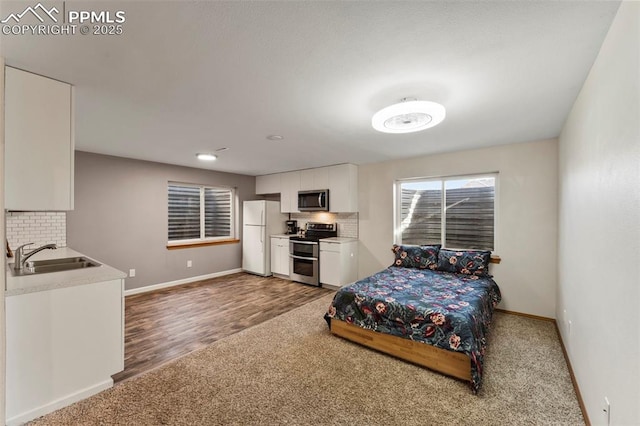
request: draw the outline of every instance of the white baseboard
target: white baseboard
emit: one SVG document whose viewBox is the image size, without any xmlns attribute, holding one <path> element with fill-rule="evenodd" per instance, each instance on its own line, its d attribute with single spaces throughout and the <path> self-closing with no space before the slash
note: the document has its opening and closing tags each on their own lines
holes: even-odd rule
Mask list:
<svg viewBox="0 0 640 426">
<path fill-rule="evenodd" d="M 157 290 L 198 281 L 204 280 L 237 273 L 242 272 L 242 268 L 237 268 L 230 270 L 222 271 L 209 274 L 191 277 L 183 279 L 136 288 L 127 290 L 125 290 L 124 295 L 126 296 L 138 294 Z"/>
<path fill-rule="evenodd" d="M 44 415 L 50 413 L 96 394 L 102 391 L 112 387 L 114 383 L 112 378 L 109 379 L 69 395 L 36 408 L 7 419 L 5 424 L 8 426 L 20 425 Z"/>
</svg>

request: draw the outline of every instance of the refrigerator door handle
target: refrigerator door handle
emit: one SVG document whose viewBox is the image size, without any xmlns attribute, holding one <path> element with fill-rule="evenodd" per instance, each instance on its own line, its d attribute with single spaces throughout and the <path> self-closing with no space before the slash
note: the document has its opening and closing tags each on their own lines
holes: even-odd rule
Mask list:
<svg viewBox="0 0 640 426">
<path fill-rule="evenodd" d="M 262 209 L 261 214 L 261 218 L 260 225 L 265 225 L 264 218 L 264 212 Z"/>
</svg>

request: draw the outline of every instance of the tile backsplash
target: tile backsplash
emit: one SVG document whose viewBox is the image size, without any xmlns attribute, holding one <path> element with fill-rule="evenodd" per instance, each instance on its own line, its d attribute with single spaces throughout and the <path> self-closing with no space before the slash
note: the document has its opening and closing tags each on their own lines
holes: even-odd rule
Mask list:
<svg viewBox="0 0 640 426">
<path fill-rule="evenodd" d="M 50 243 L 54 243 L 61 247 L 66 247 L 66 212 L 7 212 L 6 217 L 6 232 L 8 241 L 11 249 L 14 250 L 21 245 L 32 242 L 34 243 L 33 248 Z"/>
<path fill-rule="evenodd" d="M 291 219 L 298 221 L 298 227 L 303 228 L 307 222 L 334 223 L 334 222 L 338 224 L 338 237 L 345 237 L 358 238 L 358 213 L 340 213 L 318 212 L 310 212 L 306 213 L 291 213 Z"/>
</svg>

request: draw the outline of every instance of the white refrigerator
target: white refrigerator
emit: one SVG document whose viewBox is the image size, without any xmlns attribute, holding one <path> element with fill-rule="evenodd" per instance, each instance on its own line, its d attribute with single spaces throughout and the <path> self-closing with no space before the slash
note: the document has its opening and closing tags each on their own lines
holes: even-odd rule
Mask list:
<svg viewBox="0 0 640 426">
<path fill-rule="evenodd" d="M 280 212 L 280 202 L 263 200 L 256 200 L 243 202 L 243 224 L 242 247 L 242 269 L 246 272 L 264 276 L 268 276 L 272 275 L 270 257 L 270 235 L 284 233 L 285 227 L 285 222 L 289 216 Z"/>
</svg>

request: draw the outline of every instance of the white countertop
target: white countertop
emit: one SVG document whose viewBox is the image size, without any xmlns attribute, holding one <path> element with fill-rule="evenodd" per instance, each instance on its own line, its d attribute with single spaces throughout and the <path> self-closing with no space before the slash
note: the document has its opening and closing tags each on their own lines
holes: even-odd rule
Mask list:
<svg viewBox="0 0 640 426">
<path fill-rule="evenodd" d="M 84 254 L 67 247 L 62 247 L 55 250 L 44 250 L 30 257 L 29 260 L 41 260 L 61 258 L 83 256 L 87 257 L 101 264 L 101 266 L 65 271 L 39 274 L 22 276 L 13 276 L 7 264 L 6 279 L 7 286 L 5 296 L 10 296 L 74 286 L 125 278 L 127 276 L 124 272 L 120 271 Z M 13 264 L 14 258 L 9 258 L 8 262 Z"/>
<path fill-rule="evenodd" d="M 290 238 L 292 236 L 298 235 L 296 234 L 273 234 L 269 236 L 271 237 L 278 238 Z"/>
<path fill-rule="evenodd" d="M 332 237 L 328 238 L 324 238 L 320 240 L 320 242 L 341 243 L 346 243 L 358 241 L 358 239 L 357 238 L 345 237 Z"/>
</svg>

